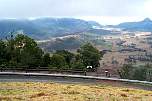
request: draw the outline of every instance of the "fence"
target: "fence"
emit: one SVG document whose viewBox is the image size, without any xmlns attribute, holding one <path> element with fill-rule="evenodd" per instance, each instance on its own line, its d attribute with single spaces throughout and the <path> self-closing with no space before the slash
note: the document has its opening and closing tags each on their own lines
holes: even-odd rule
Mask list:
<svg viewBox="0 0 152 101">
<path fill-rule="evenodd" d="M 31 68 L 27 67 L 0 67 L 0 71 L 3 72 L 27 72 L 25 73 L 32 72 L 38 72 L 53 73 L 64 73 L 62 74 L 66 73 L 75 74 L 79 74 L 86 75 L 86 72 L 88 71 L 82 70 L 80 70 L 76 69 L 78 70 L 74 69 L 76 70 L 70 69 L 49 69 L 49 67 L 29 67 Z"/>
</svg>

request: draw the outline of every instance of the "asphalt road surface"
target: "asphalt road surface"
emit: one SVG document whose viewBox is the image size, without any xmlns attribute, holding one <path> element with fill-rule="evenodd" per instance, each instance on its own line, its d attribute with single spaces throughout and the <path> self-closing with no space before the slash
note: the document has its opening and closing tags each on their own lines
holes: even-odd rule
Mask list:
<svg viewBox="0 0 152 101">
<path fill-rule="evenodd" d="M 54 74 L 50 74 L 34 73 L 0 73 L 0 82 L 48 82 L 63 83 L 86 84 L 101 84 L 113 86 L 120 87 L 132 88 L 139 89 L 149 90 L 152 91 L 152 82 L 146 82 L 146 84 L 137 82 L 136 80 L 132 80 L 132 82 L 127 82 L 127 80 L 125 81 L 113 78 L 95 77 L 88 76 L 74 75 L 70 75 Z"/>
</svg>

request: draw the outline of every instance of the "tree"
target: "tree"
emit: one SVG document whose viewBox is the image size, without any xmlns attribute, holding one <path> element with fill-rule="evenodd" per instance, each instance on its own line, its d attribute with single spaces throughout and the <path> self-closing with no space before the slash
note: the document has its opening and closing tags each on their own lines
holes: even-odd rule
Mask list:
<svg viewBox="0 0 152 101">
<path fill-rule="evenodd" d="M 84 70 L 86 68 L 83 63 L 79 61 L 76 61 L 71 64 L 71 68 L 74 70 Z"/>
<path fill-rule="evenodd" d="M 80 54 L 80 56 L 81 60 L 85 67 L 89 66 L 93 66 L 94 71 L 99 65 L 100 67 L 99 59 L 100 61 L 101 56 L 100 52 L 94 47 L 89 43 L 88 43 L 86 44 L 81 47 L 80 48 L 78 51 Z"/>
<path fill-rule="evenodd" d="M 51 66 L 52 66 L 58 69 L 64 69 L 66 66 L 66 62 L 64 57 L 58 54 L 53 54 L 53 56 L 51 58 Z"/>
<path fill-rule="evenodd" d="M 41 50 L 39 47 L 38 47 L 36 42 L 32 39 L 24 35 L 18 35 L 15 39 L 15 45 L 18 50 L 19 48 L 20 53 L 22 57 L 20 57 L 24 60 L 25 59 L 26 61 L 26 64 L 30 66 L 40 66 L 43 54 L 42 48 Z M 23 56 L 26 56 L 24 55 L 30 56 L 25 58 Z M 21 61 L 21 63 L 25 62 L 25 61 Z"/>
<path fill-rule="evenodd" d="M 64 50 L 58 50 L 58 52 L 57 50 L 55 54 L 58 54 L 64 57 L 67 64 L 68 65 L 70 66 L 68 67 L 71 67 L 71 63 L 74 58 L 74 54 L 68 51 Z"/>
<path fill-rule="evenodd" d="M 144 81 L 146 80 L 146 71 L 147 73 L 146 67 L 145 69 L 142 65 L 141 67 L 138 67 L 134 69 L 134 71 L 132 79 Z"/>
<path fill-rule="evenodd" d="M 134 67 L 130 64 L 124 64 L 122 68 L 119 70 L 118 71 L 120 77 L 124 79 L 131 79 L 133 74 L 133 71 Z"/>
<path fill-rule="evenodd" d="M 10 64 L 11 66 L 15 64 L 17 65 L 26 66 L 32 66 L 37 67 L 35 66 L 40 66 L 41 61 L 42 59 L 43 53 L 42 49 L 41 49 L 38 47 L 36 42 L 32 39 L 27 36 L 26 36 L 22 34 L 18 34 L 15 38 L 8 40 L 8 50 L 11 56 Z"/>
<path fill-rule="evenodd" d="M 151 64 L 147 64 L 143 67 L 146 69 L 146 80 L 151 82 L 152 80 L 152 65 Z"/>
<path fill-rule="evenodd" d="M 4 41 L 0 40 L 0 65 L 5 65 L 8 59 L 8 55 L 6 49 L 6 45 Z"/>
<path fill-rule="evenodd" d="M 146 80 L 152 82 L 152 67 L 151 69 L 147 69 L 146 74 Z"/>
<path fill-rule="evenodd" d="M 47 53 L 45 55 L 44 53 L 42 64 L 42 66 L 47 66 L 45 67 L 49 66 L 51 59 L 50 60 L 50 55 L 51 54 Z"/>
<path fill-rule="evenodd" d="M 15 47 L 14 42 L 14 38 L 13 33 L 10 33 L 10 37 L 8 38 L 7 36 L 6 41 L 7 39 L 6 43 L 6 47 L 7 45 L 6 49 L 8 56 L 8 60 L 7 63 L 8 61 L 7 65 L 12 66 L 16 66 L 17 64 L 17 60 L 16 60 L 18 53 L 17 55 L 14 45 Z"/>
</svg>

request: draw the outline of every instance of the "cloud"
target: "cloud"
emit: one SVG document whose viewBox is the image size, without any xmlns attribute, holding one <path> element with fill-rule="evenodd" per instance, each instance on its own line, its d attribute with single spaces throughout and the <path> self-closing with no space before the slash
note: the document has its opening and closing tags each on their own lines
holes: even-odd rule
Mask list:
<svg viewBox="0 0 152 101">
<path fill-rule="evenodd" d="M 144 7 L 146 2 L 151 0 L 0 0 L 0 16 L 1 18 L 5 17 L 22 18 L 31 17 L 50 16 L 58 16 L 62 17 L 67 16 L 69 17 L 74 16 L 101 16 L 118 17 L 137 17 L 146 16 L 146 15 L 150 16 L 148 12 L 145 13 L 145 10 L 147 10 L 147 8 L 145 9 L 142 8 Z"/>
</svg>

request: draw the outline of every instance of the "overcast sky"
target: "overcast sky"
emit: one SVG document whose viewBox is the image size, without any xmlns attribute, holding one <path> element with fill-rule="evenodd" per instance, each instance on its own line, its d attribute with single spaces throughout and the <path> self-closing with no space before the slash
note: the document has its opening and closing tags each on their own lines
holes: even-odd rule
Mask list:
<svg viewBox="0 0 152 101">
<path fill-rule="evenodd" d="M 143 19 L 147 17 L 152 18 L 152 0 L 0 0 L 0 18 L 30 18 L 51 16 L 52 17 L 72 17 L 79 18 L 87 20 L 93 20 L 97 21 L 102 24 L 117 24 L 121 22 L 128 21 L 138 21 Z"/>
</svg>

